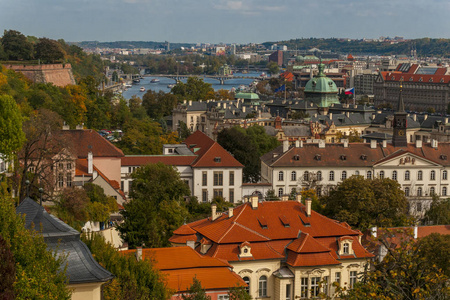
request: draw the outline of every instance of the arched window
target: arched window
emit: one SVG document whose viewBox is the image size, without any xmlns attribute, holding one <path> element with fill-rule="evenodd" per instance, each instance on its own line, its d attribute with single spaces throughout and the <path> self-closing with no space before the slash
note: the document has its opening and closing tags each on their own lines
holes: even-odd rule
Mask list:
<svg viewBox="0 0 450 300">
<path fill-rule="evenodd" d="M 422 188 L 420 187 L 418 187 L 417 192 L 417 196 L 421 197 L 422 195 Z"/>
<path fill-rule="evenodd" d="M 250 278 L 246 276 L 247 277 L 243 277 L 243 281 L 247 284 L 247 287 L 245 288 L 248 294 L 249 292 L 250 294 Z"/>
<path fill-rule="evenodd" d="M 405 171 L 404 179 L 405 181 L 409 181 L 410 179 L 410 171 Z"/>
<path fill-rule="evenodd" d="M 430 196 L 436 195 L 435 194 L 435 189 L 436 188 L 432 187 L 430 189 Z"/>
<path fill-rule="evenodd" d="M 279 181 L 283 181 L 284 179 L 284 172 L 283 171 L 279 171 L 278 175 L 278 179 Z"/>
<path fill-rule="evenodd" d="M 278 193 L 278 197 L 282 197 L 283 195 L 283 188 L 279 188 Z"/>
<path fill-rule="evenodd" d="M 405 192 L 405 196 L 409 197 L 407 196 L 409 196 L 409 191 L 410 191 L 409 187 L 405 187 L 404 192 Z"/>
<path fill-rule="evenodd" d="M 341 180 L 345 180 L 347 177 L 347 172 L 346 171 L 342 171 L 341 176 Z"/>
<path fill-rule="evenodd" d="M 385 175 L 384 171 L 380 171 L 379 173 L 379 177 L 380 179 L 384 179 L 384 175 Z"/>
<path fill-rule="evenodd" d="M 448 174 L 446 170 L 444 170 L 442 174 L 442 178 L 443 180 L 447 180 L 448 175 L 446 174 Z"/>
<path fill-rule="evenodd" d="M 435 179 L 436 175 L 435 177 L 436 174 L 434 170 L 430 172 L 430 180 L 435 180 Z"/>
<path fill-rule="evenodd" d="M 393 180 L 397 180 L 397 171 L 393 171 L 392 174 L 392 178 Z"/>
<path fill-rule="evenodd" d="M 367 179 L 372 179 L 372 171 L 367 171 Z"/>
<path fill-rule="evenodd" d="M 343 246 L 343 253 L 345 254 L 349 254 L 349 243 L 344 243 Z"/>
<path fill-rule="evenodd" d="M 355 175 L 358 176 L 360 175 L 360 173 L 357 169 L 357 171 L 355 171 Z"/>
<path fill-rule="evenodd" d="M 303 180 L 305 181 L 309 181 L 309 172 L 307 171 L 305 171 L 303 176 Z"/>
<path fill-rule="evenodd" d="M 296 171 L 292 171 L 291 174 L 291 181 L 296 181 L 296 176 L 297 178 L 296 174 Z"/>
<path fill-rule="evenodd" d="M 329 176 L 329 181 L 334 181 L 334 171 L 330 171 Z"/>
<path fill-rule="evenodd" d="M 322 173 L 323 172 L 319 171 L 317 173 L 317 180 L 320 181 L 322 180 Z"/>
<path fill-rule="evenodd" d="M 418 171 L 417 176 L 417 180 L 419 181 L 423 180 L 423 172 L 422 171 Z"/>
<path fill-rule="evenodd" d="M 259 297 L 267 297 L 267 277 L 264 275 L 259 278 L 259 288 L 258 293 Z"/>
<path fill-rule="evenodd" d="M 442 190 L 442 196 L 447 196 L 447 187 L 443 187 Z"/>
</svg>

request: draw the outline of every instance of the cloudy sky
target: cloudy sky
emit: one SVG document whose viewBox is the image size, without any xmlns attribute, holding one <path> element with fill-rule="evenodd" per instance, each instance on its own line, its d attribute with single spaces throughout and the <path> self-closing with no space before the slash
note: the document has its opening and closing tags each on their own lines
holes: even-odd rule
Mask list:
<svg viewBox="0 0 450 300">
<path fill-rule="evenodd" d="M 376 38 L 382 36 L 403 36 L 407 38 L 430 37 L 450 38 L 450 0 L 270 0 L 93 0 L 0 0 L 0 30 L 11 29 L 17 30 L 27 35 L 72 41 L 85 41 L 89 40 L 106 41 L 160 41 L 181 42 L 240 43 L 274 41 L 306 37 Z"/>
</svg>

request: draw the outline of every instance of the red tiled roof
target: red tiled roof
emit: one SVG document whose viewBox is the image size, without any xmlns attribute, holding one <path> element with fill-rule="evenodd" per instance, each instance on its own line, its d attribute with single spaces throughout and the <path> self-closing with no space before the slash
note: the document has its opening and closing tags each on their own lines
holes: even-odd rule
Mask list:
<svg viewBox="0 0 450 300">
<path fill-rule="evenodd" d="M 75 176 L 92 176 L 92 175 L 88 173 L 88 166 L 87 159 L 76 159 L 75 174 Z"/>
<path fill-rule="evenodd" d="M 301 236 L 297 239 L 292 242 L 287 248 L 288 249 L 294 252 L 299 253 L 305 253 L 326 252 L 330 252 L 330 249 L 325 247 L 322 245 L 316 240 L 306 233 L 301 233 Z"/>
<path fill-rule="evenodd" d="M 174 244 L 186 244 L 186 242 L 191 241 L 196 241 L 197 239 L 196 235 L 195 234 L 193 235 L 175 235 L 169 238 L 169 242 L 173 243 Z"/>
<path fill-rule="evenodd" d="M 443 83 L 448 84 L 450 81 L 450 75 L 446 75 L 441 72 L 432 75 L 424 74 L 403 73 L 401 72 L 381 72 L 382 77 L 386 81 L 393 81 L 398 82 L 402 77 L 404 83 L 413 82 L 423 82 L 430 83 L 428 82 L 437 83 Z"/>
<path fill-rule="evenodd" d="M 123 152 L 118 148 L 97 133 L 96 131 L 88 129 L 89 130 L 65 130 L 61 131 L 62 135 L 64 136 L 72 142 L 75 154 L 79 158 L 87 158 L 89 152 L 92 152 L 94 157 L 120 157 L 124 156 Z"/>
<path fill-rule="evenodd" d="M 101 178 L 102 178 L 115 190 L 121 195 L 124 200 L 126 200 L 125 194 L 120 189 L 120 185 L 117 181 L 113 180 L 111 180 L 94 165 L 93 168 L 98 174 Z"/>
<path fill-rule="evenodd" d="M 196 155 L 192 155 L 187 156 L 181 155 L 151 155 L 147 156 L 125 156 L 121 158 L 121 166 L 140 166 L 148 164 L 154 164 L 160 162 L 166 165 L 181 166 L 188 166 L 192 164 L 197 157 Z"/>
<path fill-rule="evenodd" d="M 198 157 L 191 166 L 196 167 L 237 167 L 241 168 L 244 166 L 239 162 L 229 153 L 221 146 L 216 142 L 209 138 L 207 135 L 200 131 L 196 131 L 187 138 L 184 142 L 193 153 L 198 156 Z M 220 158 L 220 161 L 217 161 L 216 158 Z"/>
<path fill-rule="evenodd" d="M 315 253 L 307 253 L 299 255 L 294 252 L 289 252 L 287 256 L 287 263 L 292 266 L 300 266 L 304 267 L 309 266 L 314 266 L 335 265 L 340 264 L 340 262 L 335 259 L 329 252 Z"/>
<path fill-rule="evenodd" d="M 174 234 L 183 235 L 189 235 L 197 233 L 189 226 L 190 225 L 184 224 L 173 232 Z"/>
</svg>

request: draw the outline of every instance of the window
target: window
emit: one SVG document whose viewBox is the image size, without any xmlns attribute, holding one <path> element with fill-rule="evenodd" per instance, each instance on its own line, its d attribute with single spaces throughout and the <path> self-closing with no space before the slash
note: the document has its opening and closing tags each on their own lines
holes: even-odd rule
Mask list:
<svg viewBox="0 0 450 300">
<path fill-rule="evenodd" d="M 59 173 L 58 176 L 58 187 L 62 188 L 64 184 L 64 175 L 61 173 Z"/>
<path fill-rule="evenodd" d="M 121 181 L 121 190 L 124 191 L 124 181 Z"/>
<path fill-rule="evenodd" d="M 342 171 L 341 176 L 341 180 L 345 180 L 347 177 L 347 172 L 346 171 Z"/>
<path fill-rule="evenodd" d="M 329 293 L 329 276 L 324 276 L 323 279 L 323 292 L 327 297 Z"/>
<path fill-rule="evenodd" d="M 208 200 L 208 193 L 206 189 L 203 189 L 202 192 L 202 202 L 207 202 Z"/>
<path fill-rule="evenodd" d="M 405 192 L 405 196 L 408 197 L 410 193 L 410 191 L 409 187 L 405 187 L 404 192 Z"/>
<path fill-rule="evenodd" d="M 67 168 L 68 170 L 72 169 L 71 163 L 67 163 Z"/>
<path fill-rule="evenodd" d="M 58 165 L 59 169 L 64 169 L 64 164 L 63 163 L 59 163 Z"/>
<path fill-rule="evenodd" d="M 230 186 L 234 186 L 234 171 L 230 171 L 229 176 L 229 184 Z"/>
<path fill-rule="evenodd" d="M 334 181 L 334 171 L 330 171 L 329 176 L 329 181 Z"/>
<path fill-rule="evenodd" d="M 393 171 L 392 174 L 392 178 L 393 180 L 397 180 L 397 171 Z"/>
<path fill-rule="evenodd" d="M 259 279 L 259 294 L 258 292 L 259 297 L 266 297 L 267 295 L 267 277 L 263 275 Z"/>
<path fill-rule="evenodd" d="M 302 277 L 301 280 L 301 298 L 307 298 L 308 296 L 308 278 L 306 277 Z"/>
<path fill-rule="evenodd" d="M 372 171 L 367 171 L 367 179 L 372 179 Z"/>
<path fill-rule="evenodd" d="M 71 173 L 67 173 L 66 176 L 66 183 L 67 187 L 71 187 L 72 185 L 72 175 Z"/>
<path fill-rule="evenodd" d="M 435 180 L 436 175 L 435 177 L 435 171 L 434 170 L 430 172 L 430 180 Z"/>
<path fill-rule="evenodd" d="M 447 180 L 447 171 L 444 170 L 442 174 L 442 178 L 443 180 Z"/>
<path fill-rule="evenodd" d="M 443 187 L 442 190 L 442 196 L 447 196 L 447 187 Z"/>
<path fill-rule="evenodd" d="M 344 243 L 343 246 L 343 253 L 345 254 L 349 254 L 349 243 Z"/>
<path fill-rule="evenodd" d="M 410 179 L 410 171 L 405 171 L 404 179 L 405 181 L 409 181 Z"/>
<path fill-rule="evenodd" d="M 323 172 L 319 171 L 317 173 L 317 180 L 320 181 L 322 180 L 322 173 Z"/>
<path fill-rule="evenodd" d="M 229 202 L 234 203 L 234 189 L 230 189 L 229 192 Z"/>
<path fill-rule="evenodd" d="M 341 282 L 341 272 L 336 272 L 335 275 L 335 282 L 339 284 L 340 286 Z"/>
<path fill-rule="evenodd" d="M 416 204 L 416 208 L 417 212 L 421 212 L 422 210 L 422 203 L 421 202 L 417 202 Z"/>
<path fill-rule="evenodd" d="M 216 299 L 221 300 L 229 300 L 229 295 L 227 294 L 223 294 L 225 295 L 218 295 L 218 298 Z"/>
<path fill-rule="evenodd" d="M 303 175 L 303 180 L 305 181 L 309 181 L 309 172 L 307 171 L 305 171 Z"/>
<path fill-rule="evenodd" d="M 207 173 L 208 172 L 204 171 L 202 173 L 202 186 L 207 186 Z"/>
<path fill-rule="evenodd" d="M 350 287 L 353 288 L 355 283 L 357 282 L 357 272 L 355 271 L 350 271 Z"/>
<path fill-rule="evenodd" d="M 357 171 L 355 171 L 355 175 L 358 176 L 360 175 L 360 173 L 357 169 Z"/>
<path fill-rule="evenodd" d="M 278 179 L 279 181 L 283 181 L 284 179 L 284 172 L 283 171 L 279 171 L 278 175 Z"/>
<path fill-rule="evenodd" d="M 247 284 L 247 287 L 245 288 L 248 294 L 250 291 L 250 278 L 248 277 L 243 277 L 243 281 Z"/>
<path fill-rule="evenodd" d="M 133 169 L 132 171 L 132 167 L 128 167 L 128 173 L 132 173 Z"/>
<path fill-rule="evenodd" d="M 214 197 L 223 197 L 223 190 L 221 189 L 214 189 L 213 192 Z"/>
<path fill-rule="evenodd" d="M 423 172 L 422 171 L 418 171 L 417 176 L 417 180 L 419 181 L 423 180 Z"/>
<path fill-rule="evenodd" d="M 311 292 L 311 296 L 315 297 L 319 295 L 319 291 L 320 291 L 319 287 L 320 277 L 312 277 L 311 280 L 311 284 L 310 288 Z"/>
<path fill-rule="evenodd" d="M 283 195 L 283 188 L 279 188 L 278 193 L 278 197 L 282 197 Z"/>
<path fill-rule="evenodd" d="M 296 176 L 297 178 L 296 174 L 297 176 L 296 171 L 292 171 L 291 174 L 291 181 L 296 181 Z"/>
<path fill-rule="evenodd" d="M 430 196 L 436 195 L 435 194 L 435 189 L 436 188 L 432 187 L 430 189 Z"/>
<path fill-rule="evenodd" d="M 319 197 L 323 196 L 322 195 L 322 191 L 321 187 L 317 187 L 316 190 L 316 195 Z"/>
<path fill-rule="evenodd" d="M 379 173 L 379 177 L 380 179 L 384 179 L 384 175 L 385 175 L 384 171 L 380 171 Z"/>
<path fill-rule="evenodd" d="M 223 172 L 221 171 L 215 171 L 214 174 L 214 186 L 222 186 L 223 184 Z"/>
<path fill-rule="evenodd" d="M 130 180 L 128 182 L 128 190 L 130 193 L 132 186 L 132 182 L 134 181 Z"/>
<path fill-rule="evenodd" d="M 417 196 L 421 197 L 422 195 L 422 188 L 420 187 L 418 187 L 417 192 Z"/>
<path fill-rule="evenodd" d="M 291 284 L 286 284 L 286 298 L 284 299 L 288 300 L 291 300 Z"/>
</svg>

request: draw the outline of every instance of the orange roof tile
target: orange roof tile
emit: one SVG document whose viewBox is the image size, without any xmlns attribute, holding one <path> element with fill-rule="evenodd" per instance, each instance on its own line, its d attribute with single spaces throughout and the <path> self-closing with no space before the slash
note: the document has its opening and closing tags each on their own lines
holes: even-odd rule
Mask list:
<svg viewBox="0 0 450 300">
<path fill-rule="evenodd" d="M 125 156 L 121 158 L 121 166 L 140 166 L 148 164 L 154 164 L 160 162 L 166 165 L 181 166 L 187 166 L 192 164 L 197 157 L 196 155 L 187 155 L 189 156 L 181 155 L 150 155 L 146 156 Z"/>
<path fill-rule="evenodd" d="M 189 225 L 185 224 L 183 225 L 174 231 L 174 234 L 183 235 L 191 235 L 196 233 Z"/>
<path fill-rule="evenodd" d="M 294 252 L 299 253 L 309 253 L 326 252 L 330 252 L 330 249 L 325 247 L 322 245 L 316 240 L 306 233 L 301 233 L 301 236 L 297 239 L 292 242 L 287 248 L 288 249 Z"/>
<path fill-rule="evenodd" d="M 319 253 L 307 253 L 299 255 L 299 254 L 290 251 L 287 256 L 287 263 L 292 266 L 300 266 L 304 267 L 309 266 L 314 266 L 335 265 L 340 264 L 340 262 L 335 259 L 329 252 Z"/>
<path fill-rule="evenodd" d="M 88 152 L 92 152 L 94 157 L 120 157 L 124 156 L 122 151 L 100 135 L 96 131 L 88 129 L 89 130 L 65 130 L 61 131 L 62 135 L 71 141 L 74 149 L 75 155 L 79 158 L 87 158 Z"/>
</svg>

